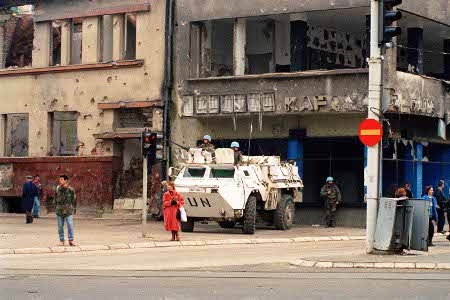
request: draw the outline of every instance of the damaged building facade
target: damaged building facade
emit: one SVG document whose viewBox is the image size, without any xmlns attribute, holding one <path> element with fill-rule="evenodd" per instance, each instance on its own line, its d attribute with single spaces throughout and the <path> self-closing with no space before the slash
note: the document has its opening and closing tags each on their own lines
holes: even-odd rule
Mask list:
<svg viewBox="0 0 450 300">
<path fill-rule="evenodd" d="M 319 191 L 328 176 L 333 176 L 343 195 L 342 207 L 338 213 L 338 224 L 363 225 L 365 221 L 364 178 L 367 151 L 358 138 L 358 126 L 368 115 L 368 68 L 370 24 L 370 2 L 366 0 L 344 1 L 333 1 L 179 0 L 176 5 L 175 54 L 175 77 L 174 108 L 171 115 L 171 137 L 174 142 L 193 147 L 206 134 L 210 134 L 216 147 L 229 147 L 232 141 L 239 141 L 243 153 L 253 155 L 279 155 L 283 160 L 295 162 L 304 181 L 304 203 L 298 207 L 297 223 L 316 224 L 321 222 L 321 202 Z M 436 0 L 426 6 L 417 1 L 405 1 L 399 8 L 404 16 L 398 23 L 404 32 L 397 39 L 397 46 L 384 54 L 385 68 L 383 107 L 383 114 L 392 124 L 393 136 L 388 147 L 383 151 L 383 194 L 387 194 L 393 184 L 411 183 L 414 195 L 421 196 L 424 186 L 437 183 L 440 178 L 450 183 L 450 142 L 446 135 L 449 122 L 450 100 L 450 6 L 447 0 Z M 175 164 L 179 150 L 173 147 L 172 156 Z"/>
<path fill-rule="evenodd" d="M 20 212 L 21 188 L 26 175 L 40 174 L 46 199 L 41 205 L 51 211 L 53 194 L 60 174 L 67 173 L 78 197 L 78 213 L 93 213 L 112 209 L 115 198 L 142 198 L 142 161 L 140 145 L 140 138 L 143 127 L 160 132 L 163 130 L 164 84 L 166 77 L 166 1 L 123 0 L 95 1 L 90 0 L 70 1 L 43 0 L 37 1 L 1 1 L 0 10 L 0 193 L 2 212 Z M 33 9 L 26 12 L 14 6 L 34 5 Z M 151 177 L 158 184 L 160 172 L 156 170 Z M 159 189 L 159 185 L 154 184 L 149 196 Z"/>
</svg>

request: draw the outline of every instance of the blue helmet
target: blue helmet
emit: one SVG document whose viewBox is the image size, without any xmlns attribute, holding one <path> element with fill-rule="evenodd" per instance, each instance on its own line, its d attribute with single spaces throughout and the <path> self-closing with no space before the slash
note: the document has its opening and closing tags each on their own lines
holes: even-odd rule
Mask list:
<svg viewBox="0 0 450 300">
<path fill-rule="evenodd" d="M 333 182 L 334 181 L 333 177 L 327 177 L 326 182 L 332 181 Z"/>
<path fill-rule="evenodd" d="M 203 140 L 209 140 L 207 141 L 211 142 L 211 136 L 209 135 L 205 135 L 203 138 Z"/>
<path fill-rule="evenodd" d="M 233 148 L 237 147 L 238 149 L 240 147 L 238 142 L 234 142 L 236 141 L 232 142 L 230 147 Z"/>
</svg>

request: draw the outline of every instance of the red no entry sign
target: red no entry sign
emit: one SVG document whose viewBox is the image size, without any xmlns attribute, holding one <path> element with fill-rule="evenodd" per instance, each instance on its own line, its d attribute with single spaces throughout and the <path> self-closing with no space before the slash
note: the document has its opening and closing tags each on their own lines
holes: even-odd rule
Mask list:
<svg viewBox="0 0 450 300">
<path fill-rule="evenodd" d="M 382 126 L 379 122 L 374 119 L 366 119 L 360 124 L 359 128 L 358 133 L 360 140 L 364 145 L 369 146 L 373 146 L 379 143 L 381 140 L 383 132 Z"/>
</svg>

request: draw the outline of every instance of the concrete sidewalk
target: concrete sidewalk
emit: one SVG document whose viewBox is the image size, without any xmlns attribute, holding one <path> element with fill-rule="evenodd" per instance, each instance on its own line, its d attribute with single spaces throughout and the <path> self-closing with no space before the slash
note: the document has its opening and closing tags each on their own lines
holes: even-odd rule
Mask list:
<svg viewBox="0 0 450 300">
<path fill-rule="evenodd" d="M 145 248 L 168 244 L 171 235 L 164 230 L 163 222 L 149 222 L 146 227 L 146 238 L 141 238 L 141 223 L 136 221 L 89 219 L 74 219 L 75 235 L 75 241 L 78 247 L 59 247 L 59 241 L 57 233 L 57 222 L 55 218 L 43 218 L 35 219 L 33 224 L 25 224 L 24 218 L 13 216 L 1 216 L 0 221 L 0 253 L 6 254 L 11 253 L 24 253 L 21 249 L 36 249 L 25 251 L 36 253 L 105 250 L 112 249 Z M 193 233 L 181 233 L 182 243 L 172 242 L 168 245 L 202 245 L 222 242 L 223 243 L 251 243 L 286 242 L 324 240 L 350 240 L 350 236 L 360 239 L 365 235 L 365 228 L 329 228 L 306 226 L 294 226 L 290 231 L 281 231 L 270 228 L 258 228 L 255 235 L 243 235 L 241 228 L 231 229 L 222 229 L 215 222 L 209 224 L 203 224 L 197 223 Z"/>
<path fill-rule="evenodd" d="M 294 266 L 322 268 L 352 268 L 375 269 L 437 269 L 450 270 L 450 242 L 445 239 L 446 235 L 436 234 L 434 239 L 435 247 L 429 247 L 429 252 L 413 251 L 405 251 L 399 255 L 372 255 L 366 254 L 364 248 L 359 249 L 355 249 L 351 255 L 347 254 L 342 254 L 334 252 L 333 255 L 311 256 L 305 256 L 301 258 L 293 260 L 290 264 Z"/>
</svg>

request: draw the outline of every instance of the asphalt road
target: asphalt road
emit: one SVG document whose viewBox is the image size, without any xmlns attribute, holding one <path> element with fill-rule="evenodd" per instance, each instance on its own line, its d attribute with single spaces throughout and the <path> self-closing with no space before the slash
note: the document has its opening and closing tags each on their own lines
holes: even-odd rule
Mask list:
<svg viewBox="0 0 450 300">
<path fill-rule="evenodd" d="M 414 299 L 450 299 L 450 288 L 448 283 L 450 279 L 450 274 L 439 274 L 419 273 L 402 275 L 401 273 L 268 273 L 261 272 L 253 273 L 230 272 L 225 273 L 207 272 L 153 272 L 138 276 L 114 274 L 105 274 L 89 276 L 59 275 L 25 275 L 4 276 L 0 278 L 0 297 L 5 300 L 16 299 L 121 299 Z"/>
<path fill-rule="evenodd" d="M 332 253 L 343 255 L 350 255 L 363 251 L 364 247 L 364 241 L 337 241 L 333 242 L 295 243 L 286 244 L 240 245 L 228 245 L 197 247 L 184 247 L 118 250 L 112 251 L 105 251 L 33 255 L 10 255 L 0 256 L 0 275 L 3 270 L 60 270 L 61 266 L 65 266 L 71 270 L 124 270 L 145 271 L 152 270 L 157 271 L 229 266 L 249 265 L 279 263 L 288 263 L 294 259 L 305 255 L 328 256 Z"/>
<path fill-rule="evenodd" d="M 0 256 L 0 300 L 9 299 L 39 300 L 44 299 L 227 299 L 410 299 L 450 299 L 450 271 L 401 270 L 327 269 L 292 267 L 288 262 L 297 257 L 355 257 L 364 251 L 364 241 L 327 242 L 250 245 L 226 245 L 218 246 L 161 248 L 33 255 L 8 255 Z M 397 259 L 412 259 L 408 257 L 397 257 Z M 430 258 L 426 255 L 422 259 Z"/>
</svg>

